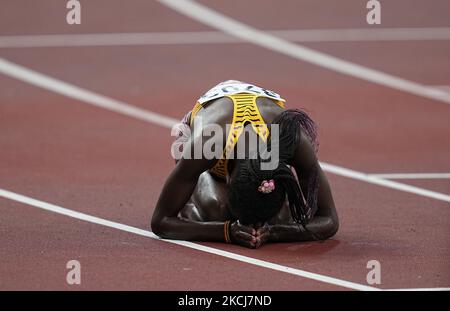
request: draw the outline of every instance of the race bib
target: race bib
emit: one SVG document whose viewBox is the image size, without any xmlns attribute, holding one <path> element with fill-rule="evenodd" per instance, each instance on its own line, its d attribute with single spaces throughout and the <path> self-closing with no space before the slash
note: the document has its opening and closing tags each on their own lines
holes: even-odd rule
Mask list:
<svg viewBox="0 0 450 311">
<path fill-rule="evenodd" d="M 254 94 L 273 99 L 279 101 L 285 102 L 285 100 L 280 97 L 280 95 L 270 90 L 265 89 L 258 86 L 234 80 L 228 80 L 217 85 L 208 91 L 202 96 L 198 100 L 199 103 L 202 104 L 209 101 L 214 99 L 239 93 L 249 93 Z"/>
</svg>

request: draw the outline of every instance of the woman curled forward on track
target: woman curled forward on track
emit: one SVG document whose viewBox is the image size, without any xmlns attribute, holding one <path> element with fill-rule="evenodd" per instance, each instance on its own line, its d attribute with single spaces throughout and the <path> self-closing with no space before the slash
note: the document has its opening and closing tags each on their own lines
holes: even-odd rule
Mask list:
<svg viewBox="0 0 450 311">
<path fill-rule="evenodd" d="M 276 93 L 254 85 L 234 80 L 229 80 L 219 84 L 203 95 L 177 128 L 178 137 L 171 149 L 180 151 L 180 155 L 161 192 L 151 223 L 153 232 L 162 238 L 201 241 L 215 241 L 239 244 L 251 248 L 258 248 L 265 243 L 322 240 L 332 237 L 338 231 L 339 223 L 329 183 L 318 162 L 316 155 L 317 150 L 316 125 L 306 113 L 298 109 L 285 109 L 284 100 Z M 216 156 L 205 155 L 205 150 L 211 150 Z"/>
</svg>

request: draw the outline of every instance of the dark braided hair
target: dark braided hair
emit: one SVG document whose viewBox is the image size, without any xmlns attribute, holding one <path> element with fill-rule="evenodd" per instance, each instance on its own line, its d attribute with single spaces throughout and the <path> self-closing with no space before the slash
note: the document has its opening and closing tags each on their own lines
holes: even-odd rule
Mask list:
<svg viewBox="0 0 450 311">
<path fill-rule="evenodd" d="M 244 223 L 252 224 L 267 221 L 278 213 L 287 198 L 293 219 L 304 226 L 312 217 L 317 210 L 318 176 L 317 170 L 313 169 L 308 178 L 306 198 L 304 195 L 296 177 L 289 164 L 294 155 L 295 149 L 302 134 L 307 136 L 316 152 L 318 147 L 316 125 L 306 113 L 298 109 L 286 110 L 271 122 L 279 125 L 279 140 L 270 138 L 267 147 L 268 152 L 273 148 L 279 148 L 279 159 L 278 166 L 273 170 L 261 170 L 261 163 L 265 161 L 259 155 L 255 158 L 249 158 L 236 161 L 235 173 L 228 188 L 228 195 L 231 213 Z M 269 193 L 263 193 L 257 190 L 262 181 L 271 179 L 275 180 L 275 189 Z"/>
</svg>

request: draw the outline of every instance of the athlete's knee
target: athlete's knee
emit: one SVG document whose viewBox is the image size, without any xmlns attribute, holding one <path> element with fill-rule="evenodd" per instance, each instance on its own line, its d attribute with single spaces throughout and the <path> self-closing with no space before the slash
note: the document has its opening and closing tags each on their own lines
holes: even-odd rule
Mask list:
<svg viewBox="0 0 450 311">
<path fill-rule="evenodd" d="M 205 208 L 209 209 L 218 210 L 222 210 L 226 208 L 226 203 L 217 196 L 207 196 L 202 199 L 202 204 Z"/>
</svg>

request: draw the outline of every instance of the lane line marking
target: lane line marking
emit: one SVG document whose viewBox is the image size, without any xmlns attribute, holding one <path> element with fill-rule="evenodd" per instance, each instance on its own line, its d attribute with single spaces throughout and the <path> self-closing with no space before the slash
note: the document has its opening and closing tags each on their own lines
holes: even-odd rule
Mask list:
<svg viewBox="0 0 450 311">
<path fill-rule="evenodd" d="M 346 177 L 385 187 L 394 189 L 426 197 L 432 198 L 446 202 L 450 202 L 450 195 L 445 194 L 402 183 L 382 178 L 368 174 L 345 168 L 337 166 L 332 164 L 321 162 L 321 165 L 324 170 L 330 173 L 333 173 L 337 175 Z"/>
<path fill-rule="evenodd" d="M 146 45 L 189 44 L 215 44 L 246 43 L 243 40 L 219 31 L 189 31 L 187 32 L 149 32 L 127 33 L 99 33 L 77 34 L 52 34 L 30 35 L 8 35 L 0 36 L 0 48 L 28 48 L 51 47 L 125 46 Z M 355 42 L 378 41 L 401 41 L 424 40 L 450 40 L 450 27 L 432 27 L 428 28 L 383 28 L 373 29 L 369 28 L 351 29 L 298 29 L 276 30 L 263 30 L 268 33 L 292 42 Z"/>
<path fill-rule="evenodd" d="M 399 28 L 369 28 L 337 29 L 302 29 L 298 30 L 294 29 L 284 30 L 270 31 L 262 30 L 273 35 L 278 36 L 286 40 L 297 42 L 327 42 L 378 41 L 398 41 L 421 40 L 450 40 L 450 27 Z"/>
<path fill-rule="evenodd" d="M 134 118 L 150 123 L 170 128 L 179 121 L 175 119 L 130 105 L 81 88 L 19 65 L 13 63 L 0 57 L 0 73 L 56 93 L 62 95 L 69 97 L 94 106 L 102 108 Z M 385 187 L 399 190 L 447 202 L 450 202 L 450 195 L 432 191 L 409 185 L 372 176 L 368 174 L 349 169 L 324 162 L 320 162 L 323 169 L 328 172 L 341 176 L 363 181 Z"/>
<path fill-rule="evenodd" d="M 298 276 L 309 279 L 350 289 L 368 291 L 379 291 L 381 289 L 331 277 L 298 269 L 285 266 L 278 264 L 241 255 L 186 241 L 172 240 L 161 239 L 150 231 L 145 230 L 119 223 L 83 213 L 74 211 L 57 205 L 52 204 L 26 196 L 0 188 L 0 197 L 4 198 L 48 211 L 85 221 L 147 237 L 158 240 L 178 245 L 223 257 L 261 267 Z"/>
<path fill-rule="evenodd" d="M 190 0 L 157 0 L 162 4 L 174 10 L 199 22 L 249 42 L 276 52 L 346 75 L 387 87 L 422 97 L 450 104 L 450 93 L 443 90 L 427 86 L 382 72 L 335 57 L 285 40 L 281 38 L 259 30 L 222 14 L 198 3 Z"/>
<path fill-rule="evenodd" d="M 367 174 L 370 176 L 386 179 L 449 179 L 450 177 L 450 173 L 384 173 L 382 174 Z"/>
<path fill-rule="evenodd" d="M 137 107 L 128 104 L 90 91 L 37 72 L 22 66 L 17 65 L 0 57 L 0 72 L 16 79 L 70 98 L 75 99 L 94 106 L 112 111 L 137 119 L 162 126 L 171 128 L 177 121 L 172 118 Z"/>
<path fill-rule="evenodd" d="M 110 33 L 82 34 L 34 35 L 12 36 L 0 36 L 0 48 L 56 47 L 96 46 L 115 46 L 138 45 L 190 44 L 194 44 L 237 43 L 242 41 L 218 31 L 205 31 L 201 32 L 177 32 L 133 33 Z"/>
<path fill-rule="evenodd" d="M 438 287 L 434 288 L 407 288 L 391 289 L 387 289 L 383 291 L 450 291 L 450 287 Z"/>
<path fill-rule="evenodd" d="M 450 92 L 450 85 L 435 85 L 433 86 L 434 88 L 443 89 L 445 91 L 446 91 Z"/>
</svg>

